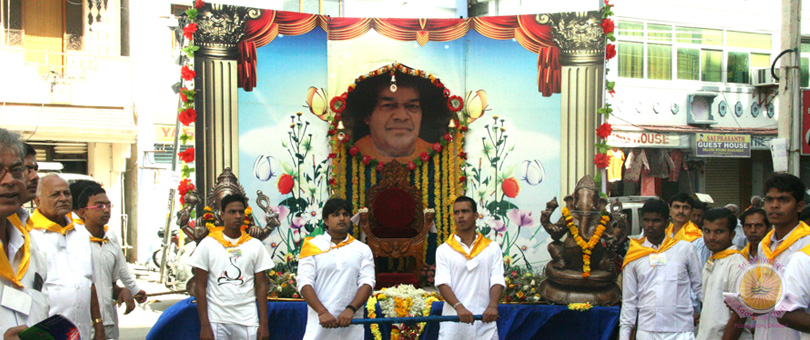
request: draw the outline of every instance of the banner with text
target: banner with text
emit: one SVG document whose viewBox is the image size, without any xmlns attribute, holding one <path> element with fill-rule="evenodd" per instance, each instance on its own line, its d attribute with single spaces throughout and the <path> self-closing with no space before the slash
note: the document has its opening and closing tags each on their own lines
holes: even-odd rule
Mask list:
<svg viewBox="0 0 810 340">
<path fill-rule="evenodd" d="M 720 134 L 702 133 L 698 133 L 695 138 L 696 156 L 701 157 L 719 157 L 742 158 L 748 158 L 751 154 L 751 135 Z"/>
<path fill-rule="evenodd" d="M 656 148 L 670 148 L 685 149 L 689 148 L 689 135 L 670 134 L 651 132 L 638 132 L 614 131 L 607 139 L 607 144 L 614 147 L 633 147 Z"/>
</svg>

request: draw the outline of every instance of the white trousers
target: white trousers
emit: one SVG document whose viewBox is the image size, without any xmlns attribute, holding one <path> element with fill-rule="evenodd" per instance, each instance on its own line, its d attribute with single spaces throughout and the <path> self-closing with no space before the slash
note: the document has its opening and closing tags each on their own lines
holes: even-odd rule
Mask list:
<svg viewBox="0 0 810 340">
<path fill-rule="evenodd" d="M 257 338 L 258 326 L 248 326 L 236 324 L 210 322 L 215 340 L 256 340 Z"/>
</svg>

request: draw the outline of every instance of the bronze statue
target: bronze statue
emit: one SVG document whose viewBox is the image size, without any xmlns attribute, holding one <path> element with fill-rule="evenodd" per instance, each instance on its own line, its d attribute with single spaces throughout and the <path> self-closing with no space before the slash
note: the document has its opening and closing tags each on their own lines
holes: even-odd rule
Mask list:
<svg viewBox="0 0 810 340">
<path fill-rule="evenodd" d="M 240 194 L 247 197 L 244 189 L 239 183 L 237 178 L 233 173 L 230 168 L 225 168 L 221 174 L 217 177 L 216 185 L 211 189 L 206 201 L 206 205 L 211 208 L 216 227 L 223 224 L 220 213 L 220 205 L 221 199 L 230 194 Z M 184 208 L 177 212 L 177 225 L 189 236 L 196 242 L 200 241 L 208 235 L 208 230 L 205 224 L 204 218 L 204 214 L 200 214 L 196 219 L 193 227 L 189 223 L 191 210 L 196 208 L 202 201 L 196 190 L 192 190 L 185 194 L 184 200 L 187 204 Z M 265 213 L 265 218 L 266 226 L 264 227 L 255 224 L 252 219 L 248 222 L 247 234 L 262 241 L 270 235 L 280 223 L 277 213 L 273 212 L 269 204 L 269 198 L 259 190 L 257 193 L 257 204 Z"/>
<path fill-rule="evenodd" d="M 624 217 L 616 213 L 615 205 L 611 207 L 612 214 L 605 210 L 608 204 L 607 199 L 601 197 L 592 176 L 586 175 L 578 182 L 573 194 L 564 198 L 571 220 L 583 242 L 587 243 L 591 241 L 592 246 L 586 246 L 587 251 L 577 242 L 565 217 L 561 216 L 557 223 L 550 223 L 550 216 L 558 206 L 556 197 L 547 203 L 546 208 L 541 215 L 541 223 L 554 241 L 547 246 L 552 259 L 545 269 L 546 279 L 540 284 L 540 294 L 553 303 L 564 304 L 590 302 L 595 305 L 615 305 L 621 300 L 621 292 L 617 283 L 616 251 L 627 238 L 623 236 L 628 231 Z M 600 224 L 604 224 L 604 228 L 599 239 L 592 238 L 600 228 Z M 589 255 L 590 265 L 584 262 L 587 257 L 582 255 Z M 565 240 L 560 241 L 565 234 Z"/>
</svg>

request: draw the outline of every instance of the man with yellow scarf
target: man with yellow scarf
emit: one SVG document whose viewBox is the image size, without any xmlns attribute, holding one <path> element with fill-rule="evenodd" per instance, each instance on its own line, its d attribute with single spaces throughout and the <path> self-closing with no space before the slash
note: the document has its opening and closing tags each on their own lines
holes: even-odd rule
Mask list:
<svg viewBox="0 0 810 340">
<path fill-rule="evenodd" d="M 346 339 L 362 339 L 364 330 L 361 325 L 349 325 L 353 318 L 362 318 L 363 313 L 362 309 L 369 297 L 375 284 L 375 274 L 373 254 L 370 248 L 350 235 L 351 224 L 350 220 L 351 204 L 342 198 L 333 198 L 325 201 L 322 212 L 326 232 L 321 235 L 306 238 L 300 251 L 297 275 L 297 287 L 308 306 L 306 330 L 303 339 L 308 340 L 331 339 L 339 340 Z"/>
<path fill-rule="evenodd" d="M 693 308 L 691 304 L 690 292 L 694 292 L 698 298 L 702 300 L 701 268 L 692 245 L 673 238 L 666 231 L 669 208 L 665 202 L 657 199 L 649 199 L 641 208 L 641 220 L 646 238 L 632 239 L 623 266 L 622 303 L 620 321 L 620 340 L 628 340 L 633 329 L 636 328 L 636 339 L 687 340 L 694 339 Z"/>
<path fill-rule="evenodd" d="M 805 191 L 804 183 L 798 177 L 788 174 L 775 174 L 766 181 L 764 187 L 765 196 L 764 201 L 768 219 L 774 228 L 765 235 L 758 247 L 758 261 L 767 262 L 786 276 L 785 282 L 781 283 L 786 293 L 786 300 L 789 301 L 801 287 L 794 283 L 793 276 L 787 277 L 786 267 L 790 267 L 796 254 L 810 244 L 810 226 L 799 220 L 799 215 L 805 205 L 803 198 Z M 792 340 L 807 339 L 807 336 L 802 337 L 799 331 L 784 326 L 778 323 L 783 322 L 791 327 L 800 327 L 796 322 L 803 318 L 801 313 L 789 313 L 780 318 L 770 314 L 755 316 L 754 340 Z M 737 327 L 727 326 L 724 339 L 734 339 L 732 329 Z M 742 324 L 743 320 L 735 313 L 729 323 Z M 783 309 L 788 303 L 780 303 L 776 309 Z M 804 308 L 795 307 L 800 311 Z"/>
<path fill-rule="evenodd" d="M 97 296 L 95 291 L 89 235 L 84 228 L 75 228 L 71 218 L 72 198 L 67 182 L 56 174 L 49 174 L 40 179 L 35 202 L 38 208 L 33 212 L 33 230 L 29 233 L 46 256 L 48 276 L 45 282 L 50 302 L 50 315 L 60 314 L 75 324 L 79 330 L 82 339 L 91 339 L 91 328 L 96 332 L 92 339 L 106 339 Z"/>
<path fill-rule="evenodd" d="M 207 237 L 201 241 L 187 263 L 195 270 L 197 308 L 201 326 L 200 340 L 269 340 L 267 301 L 267 278 L 265 271 L 272 268 L 273 262 L 262 242 L 249 236 L 242 228 L 246 217 L 247 199 L 240 194 L 229 194 L 220 200 L 220 210 L 224 226 L 212 228 Z"/>
<path fill-rule="evenodd" d="M 737 225 L 737 219 L 731 210 L 724 208 L 714 208 L 705 212 L 703 218 L 703 236 L 706 245 L 713 254 L 704 266 L 702 273 L 702 282 L 704 293 L 703 306 L 697 336 L 697 340 L 716 340 L 722 337 L 730 317 L 733 312 L 724 305 L 723 292 L 736 293 L 740 290 L 736 285 L 745 268 L 748 263 L 746 258 L 739 252 L 733 242 Z M 747 340 L 753 338 L 750 329 L 742 328 L 743 332 L 740 338 Z"/>
<path fill-rule="evenodd" d="M 435 284 L 445 301 L 441 315 L 458 315 L 462 323 L 441 323 L 439 331 L 439 340 L 460 340 L 465 339 L 488 340 L 498 339 L 497 325 L 493 321 L 498 319 L 498 303 L 503 293 L 505 286 L 502 252 L 497 242 L 493 242 L 476 232 L 477 208 L 475 201 L 468 196 L 460 196 L 454 201 L 453 216 L 456 226 L 456 232 L 450 235 L 445 243 L 439 246 L 436 251 Z M 483 321 L 473 321 L 473 314 L 483 314 Z"/>
<path fill-rule="evenodd" d="M 5 338 L 14 338 L 22 331 L 48 317 L 49 303 L 44 285 L 47 275 L 45 258 L 24 226 L 29 219 L 28 213 L 20 207 L 25 198 L 26 179 L 23 155 L 23 145 L 16 133 L 0 128 L 0 300 L 5 302 L 0 305 L 0 334 Z"/>
</svg>

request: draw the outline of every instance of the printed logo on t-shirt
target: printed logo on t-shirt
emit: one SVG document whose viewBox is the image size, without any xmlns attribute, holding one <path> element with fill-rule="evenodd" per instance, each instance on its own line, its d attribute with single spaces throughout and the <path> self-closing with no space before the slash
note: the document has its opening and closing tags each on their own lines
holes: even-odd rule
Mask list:
<svg viewBox="0 0 810 340">
<path fill-rule="evenodd" d="M 236 262 L 242 255 L 241 249 L 237 248 L 228 249 L 229 261 L 231 266 L 222 272 L 217 280 L 219 286 L 226 284 L 241 285 L 244 283 L 244 278 L 242 274 L 242 270 L 237 266 Z"/>
</svg>

